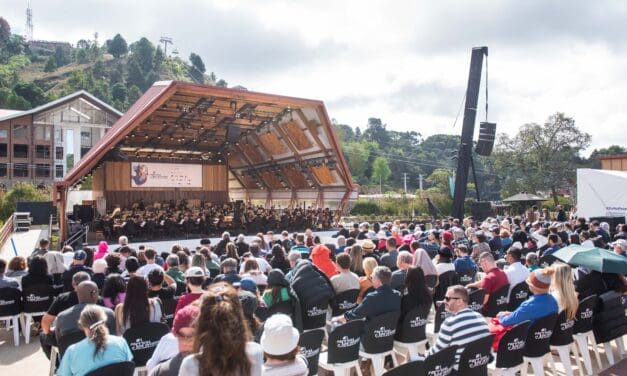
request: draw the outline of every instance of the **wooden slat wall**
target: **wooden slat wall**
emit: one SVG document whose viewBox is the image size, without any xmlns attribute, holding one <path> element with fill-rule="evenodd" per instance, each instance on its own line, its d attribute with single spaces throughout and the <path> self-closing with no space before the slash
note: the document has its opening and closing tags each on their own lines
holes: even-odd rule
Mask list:
<svg viewBox="0 0 627 376">
<path fill-rule="evenodd" d="M 323 185 L 328 185 L 333 184 L 337 181 L 336 180 L 334 176 L 328 168 L 325 165 L 318 167 L 312 167 L 310 168 L 312 172 L 316 177 L 319 182 Z"/>
<path fill-rule="evenodd" d="M 297 171 L 294 167 L 286 167 L 282 169 L 284 175 L 287 179 L 290 185 L 291 186 L 297 188 L 310 188 L 306 181 L 302 173 Z"/>
<path fill-rule="evenodd" d="M 208 191 L 228 191 L 228 171 L 226 165 L 203 165 L 203 190 Z"/>
<path fill-rule="evenodd" d="M 280 182 L 278 178 L 276 177 L 274 173 L 265 171 L 267 172 L 261 172 L 261 175 L 264 181 L 271 189 L 282 189 L 283 187 Z"/>
<path fill-rule="evenodd" d="M 254 163 L 258 163 L 263 162 L 263 160 L 261 156 L 255 148 L 250 144 L 246 142 L 244 143 L 240 143 L 240 147 L 244 154 Z"/>
<path fill-rule="evenodd" d="M 94 171 L 92 175 L 92 185 L 93 191 L 98 192 L 103 192 L 105 189 L 105 172 L 104 168 L 99 168 L 95 170 Z"/>
<path fill-rule="evenodd" d="M 272 155 L 279 155 L 283 154 L 287 151 L 285 145 L 279 140 L 275 134 L 271 133 L 264 133 L 258 136 L 265 149 L 269 151 Z"/>
<path fill-rule="evenodd" d="M 305 134 L 300 125 L 293 121 L 284 124 L 285 130 L 297 149 L 302 150 L 308 149 L 312 147 L 311 143 Z"/>
</svg>

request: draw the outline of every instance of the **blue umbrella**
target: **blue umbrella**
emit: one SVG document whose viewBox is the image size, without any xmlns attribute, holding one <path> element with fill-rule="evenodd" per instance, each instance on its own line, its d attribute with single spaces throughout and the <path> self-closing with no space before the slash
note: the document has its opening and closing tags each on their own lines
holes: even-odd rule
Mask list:
<svg viewBox="0 0 627 376">
<path fill-rule="evenodd" d="M 588 268 L 592 270 L 604 273 L 615 273 L 627 275 L 627 258 L 605 249 L 593 247 L 583 247 L 580 245 L 571 245 L 557 251 L 551 255 L 571 265 L 579 266 Z"/>
</svg>

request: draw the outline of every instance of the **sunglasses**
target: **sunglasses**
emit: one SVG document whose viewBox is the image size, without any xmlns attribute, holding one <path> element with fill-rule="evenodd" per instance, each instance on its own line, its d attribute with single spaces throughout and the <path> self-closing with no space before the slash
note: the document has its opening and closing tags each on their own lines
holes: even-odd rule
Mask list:
<svg viewBox="0 0 627 376">
<path fill-rule="evenodd" d="M 444 297 L 444 299 L 447 303 L 448 302 L 451 300 L 457 300 L 461 298 L 457 297 Z"/>
</svg>

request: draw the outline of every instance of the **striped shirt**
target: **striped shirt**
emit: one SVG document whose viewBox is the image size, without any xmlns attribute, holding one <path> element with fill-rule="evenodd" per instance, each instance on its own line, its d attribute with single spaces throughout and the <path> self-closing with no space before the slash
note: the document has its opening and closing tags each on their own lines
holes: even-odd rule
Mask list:
<svg viewBox="0 0 627 376">
<path fill-rule="evenodd" d="M 459 357 L 463 350 L 465 345 L 482 337 L 490 333 L 484 317 L 482 315 L 468 308 L 465 308 L 456 314 L 445 319 L 440 328 L 435 345 L 430 348 L 426 355 L 432 355 L 444 348 L 454 345 L 459 346 L 456 356 L 456 361 L 459 361 Z"/>
</svg>

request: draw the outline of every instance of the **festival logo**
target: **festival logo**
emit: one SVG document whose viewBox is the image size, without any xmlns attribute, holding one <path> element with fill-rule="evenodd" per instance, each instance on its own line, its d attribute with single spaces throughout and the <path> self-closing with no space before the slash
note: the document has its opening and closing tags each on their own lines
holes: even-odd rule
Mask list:
<svg viewBox="0 0 627 376">
<path fill-rule="evenodd" d="M 389 337 L 395 334 L 395 329 L 389 329 L 384 327 L 380 327 L 379 329 L 374 330 L 374 337 L 377 338 L 382 338 Z"/>
<path fill-rule="evenodd" d="M 469 368 L 474 368 L 483 366 L 489 363 L 489 357 L 488 355 L 480 354 L 476 354 L 476 357 L 473 359 L 469 359 Z"/>
<path fill-rule="evenodd" d="M 338 306 L 341 310 L 346 310 L 354 308 L 357 304 L 356 302 L 352 302 L 348 301 L 345 300 L 345 301 L 340 302 Z"/>
<path fill-rule="evenodd" d="M 361 338 L 351 338 L 347 336 L 345 336 L 335 342 L 338 348 L 346 348 L 354 346 L 358 344 L 360 339 Z"/>
<path fill-rule="evenodd" d="M 320 351 L 320 348 L 316 348 L 312 349 L 303 347 L 301 351 L 302 354 L 308 359 L 312 358 L 318 355 Z"/>
<path fill-rule="evenodd" d="M 437 365 L 434 370 L 428 371 L 427 375 L 432 376 L 445 376 L 450 375 L 453 371 L 453 367 L 448 367 L 440 365 Z"/>
<path fill-rule="evenodd" d="M 534 334 L 534 338 L 538 340 L 547 339 L 549 339 L 550 338 L 552 334 L 552 330 L 547 330 L 546 328 L 542 328 L 539 332 L 535 332 Z"/>
<path fill-rule="evenodd" d="M 522 349 L 525 345 L 525 341 L 517 338 L 516 338 L 511 342 L 507 343 L 507 347 L 508 351 L 513 351 Z"/>
<path fill-rule="evenodd" d="M 420 317 L 416 317 L 410 321 L 410 327 L 413 328 L 421 327 L 426 325 L 427 323 L 426 319 L 424 319 Z"/>
</svg>

